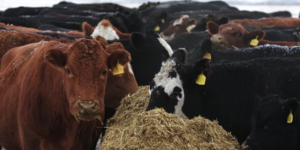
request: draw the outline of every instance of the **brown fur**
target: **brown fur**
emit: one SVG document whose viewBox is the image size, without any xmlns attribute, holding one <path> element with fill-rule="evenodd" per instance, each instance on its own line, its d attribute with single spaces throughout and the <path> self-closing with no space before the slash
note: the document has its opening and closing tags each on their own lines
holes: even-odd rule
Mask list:
<svg viewBox="0 0 300 150">
<path fill-rule="evenodd" d="M 118 108 L 120 105 L 122 99 L 128 95 L 132 95 L 133 93 L 137 92 L 138 88 L 138 85 L 136 81 L 135 76 L 131 73 L 129 71 L 129 66 L 127 65 L 131 65 L 130 63 L 126 65 L 124 65 L 124 74 L 118 75 L 113 75 L 111 71 L 109 71 L 108 78 L 108 84 L 106 85 L 105 102 L 105 106 L 107 107 L 114 108 Z M 115 42 L 111 44 L 106 46 L 106 50 L 108 53 L 112 53 L 115 51 L 124 49 L 123 45 L 119 42 Z"/>
<path fill-rule="evenodd" d="M 172 24 L 166 29 L 162 32 L 160 34 L 164 39 L 164 36 L 170 36 L 174 34 L 174 38 L 175 37 L 183 33 L 188 32 L 187 29 L 190 25 L 196 25 L 197 23 L 198 22 L 194 19 L 189 18 L 186 18 L 182 19 L 182 21 L 181 25 L 177 25 L 175 26 Z M 183 16 L 182 16 L 175 21 L 175 22 L 182 18 Z M 165 39 L 168 40 L 172 40 L 170 39 Z"/>
<path fill-rule="evenodd" d="M 8 25 L 3 24 L 5 23 L 0 23 L 0 27 L 3 27 L 10 30 L 11 29 L 19 31 L 31 33 L 40 32 L 46 33 L 48 32 L 53 33 L 57 33 L 69 36 L 80 36 L 84 37 L 86 34 L 83 32 L 75 31 L 65 32 L 53 31 L 49 30 L 43 31 L 45 30 L 40 30 L 32 28 L 29 28 L 20 26 Z"/>
<path fill-rule="evenodd" d="M 85 36 L 91 36 L 91 35 L 93 32 L 95 28 L 96 27 L 93 27 L 89 24 L 87 22 L 83 22 L 82 25 L 82 30 L 85 34 Z"/>
<path fill-rule="evenodd" d="M 294 27 L 299 27 L 300 25 L 300 18 L 278 18 L 272 17 L 268 18 L 255 20 L 253 19 L 234 20 L 230 21 L 230 22 L 234 23 L 238 23 L 244 26 L 247 25 L 253 25 L 259 27 L 264 27 L 277 26 Z"/>
<path fill-rule="evenodd" d="M 265 40 L 263 39 L 265 35 L 264 31 L 260 30 L 255 30 L 251 32 L 246 31 L 244 27 L 242 25 L 235 23 L 231 22 L 227 24 L 224 24 L 220 26 L 215 23 L 211 21 L 207 23 L 207 28 L 212 36 L 211 39 L 212 42 L 214 47 L 221 49 L 231 48 L 235 47 L 240 48 L 248 47 L 252 47 L 250 44 L 251 40 L 255 39 L 257 36 L 257 40 L 259 41 L 258 45 L 271 44 L 273 44 L 285 46 L 296 46 L 299 44 L 296 42 L 289 42 L 275 41 L 271 41 Z"/>
<path fill-rule="evenodd" d="M 99 116 L 103 121 L 104 113 L 104 95 L 107 74 L 103 73 L 109 69 L 107 62 L 115 62 L 122 59 L 122 63 L 128 63 L 128 52 L 120 50 L 109 55 L 105 52 L 98 42 L 94 40 L 80 39 L 71 44 L 66 44 L 54 41 L 44 43 L 43 41 L 16 48 L 3 56 L 3 61 L 7 60 L 0 73 L 0 109 L 4 112 L 0 114 L 0 122 L 6 122 L 0 124 L 0 145 L 7 149 L 20 150 L 53 150 L 81 150 L 90 149 L 92 142 L 92 137 L 95 133 L 96 125 L 99 124 L 95 119 L 87 122 L 83 121 L 78 122 L 74 116 L 77 112 L 76 104 L 78 100 L 96 100 L 99 108 Z M 67 73 L 67 69 L 71 70 L 70 74 Z M 10 52 L 14 54 L 14 56 Z"/>
</svg>

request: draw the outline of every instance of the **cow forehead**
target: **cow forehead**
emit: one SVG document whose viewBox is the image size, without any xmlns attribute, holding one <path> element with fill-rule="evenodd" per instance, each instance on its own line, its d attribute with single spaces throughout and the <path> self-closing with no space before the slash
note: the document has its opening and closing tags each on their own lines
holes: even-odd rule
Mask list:
<svg viewBox="0 0 300 150">
<path fill-rule="evenodd" d="M 117 34 L 117 33 L 114 29 L 111 24 L 108 20 L 102 20 L 97 26 L 94 31 L 91 35 L 94 39 L 97 35 L 99 35 L 103 37 L 107 40 L 119 40 L 120 38 Z"/>
<path fill-rule="evenodd" d="M 190 17 L 188 15 L 184 15 L 182 16 L 178 19 L 174 21 L 173 26 L 180 25 L 182 24 L 183 20 L 183 19 L 188 18 Z"/>
<path fill-rule="evenodd" d="M 240 31 L 241 32 L 245 32 L 246 30 L 239 24 L 233 23 L 230 23 L 226 24 L 220 26 L 220 31 L 231 32 L 236 32 Z"/>
</svg>

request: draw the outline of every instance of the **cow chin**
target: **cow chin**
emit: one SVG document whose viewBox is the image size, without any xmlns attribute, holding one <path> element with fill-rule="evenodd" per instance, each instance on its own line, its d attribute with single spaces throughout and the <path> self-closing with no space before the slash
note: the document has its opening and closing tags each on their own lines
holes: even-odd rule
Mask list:
<svg viewBox="0 0 300 150">
<path fill-rule="evenodd" d="M 226 49 L 226 44 L 224 43 L 213 43 L 212 47 L 215 49 L 219 49 L 222 50 Z"/>
</svg>

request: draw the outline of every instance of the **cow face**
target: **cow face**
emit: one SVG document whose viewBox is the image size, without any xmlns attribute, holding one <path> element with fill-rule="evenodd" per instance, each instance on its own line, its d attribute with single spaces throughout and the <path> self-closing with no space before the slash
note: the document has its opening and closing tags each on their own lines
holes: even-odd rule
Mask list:
<svg viewBox="0 0 300 150">
<path fill-rule="evenodd" d="M 158 32 L 162 31 L 159 29 L 161 28 L 164 23 L 165 25 L 165 20 L 166 20 L 168 15 L 167 12 L 163 11 L 156 11 L 154 12 L 150 15 L 149 16 L 145 24 L 144 29 L 146 31 L 150 30 L 154 30 Z"/>
<path fill-rule="evenodd" d="M 234 23 L 233 22 L 219 26 L 219 25 L 211 21 L 207 23 L 207 28 L 212 36 L 211 39 L 212 42 L 214 47 L 219 49 L 234 48 L 240 48 L 249 47 L 253 46 L 251 45 L 250 44 L 253 39 L 257 39 L 258 41 L 264 38 L 265 34 L 264 32 L 259 30 L 255 30 L 251 32 L 246 31 L 242 25 Z"/>
<path fill-rule="evenodd" d="M 118 30 L 114 27 L 112 25 L 109 20 L 103 19 L 103 20 L 99 22 L 97 26 L 95 28 L 92 34 L 91 35 L 94 39 L 98 34 L 98 36 L 102 36 L 103 37 L 107 40 L 119 40 L 120 38 L 118 34 L 117 35 Z"/>
<path fill-rule="evenodd" d="M 299 149 L 299 110 L 299 100 L 294 98 L 285 100 L 281 99 L 276 95 L 269 95 L 262 98 L 257 97 L 260 102 L 253 114 L 252 119 L 252 129 L 249 140 L 247 141 L 247 145 L 249 145 L 250 149 L 265 150 L 296 149 L 294 150 Z M 293 118 L 292 122 L 288 122 L 290 114 L 292 114 Z"/>
<path fill-rule="evenodd" d="M 70 105 L 70 111 L 77 119 L 87 121 L 97 118 L 99 119 L 103 119 L 104 109 L 104 96 L 108 70 L 117 66 L 118 61 L 120 65 L 127 65 L 130 59 L 129 53 L 123 50 L 119 50 L 114 52 L 110 55 L 106 53 L 98 42 L 94 40 L 81 39 L 76 41 L 64 52 L 57 50 L 53 49 L 46 52 L 44 56 L 46 60 L 49 64 L 57 69 L 62 73 L 63 77 L 63 81 L 65 93 Z"/>
<path fill-rule="evenodd" d="M 182 112 L 182 108 L 184 103 L 185 96 L 184 93 L 183 84 L 183 80 L 185 69 L 184 65 L 186 52 L 184 49 L 180 49 L 176 51 L 175 51 L 171 58 L 166 61 L 162 63 L 162 66 L 159 73 L 156 74 L 154 79 L 153 80 L 150 85 L 150 93 L 151 95 L 149 104 L 147 108 L 147 111 L 155 108 L 155 107 L 159 108 L 163 108 L 169 113 L 174 113 L 179 116 L 183 118 L 187 118 L 187 116 Z"/>
<path fill-rule="evenodd" d="M 182 33 L 189 32 L 196 26 L 197 22 L 195 19 L 190 19 L 188 15 L 182 15 L 181 17 L 176 20 L 175 21 L 172 25 L 171 25 L 164 31 L 160 33 L 161 37 L 166 40 L 171 40 L 175 37 L 181 34 Z"/>
</svg>

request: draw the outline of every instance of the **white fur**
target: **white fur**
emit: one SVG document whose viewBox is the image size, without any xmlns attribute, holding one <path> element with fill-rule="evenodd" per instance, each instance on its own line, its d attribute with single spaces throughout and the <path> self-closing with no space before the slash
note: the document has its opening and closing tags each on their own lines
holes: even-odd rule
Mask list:
<svg viewBox="0 0 300 150">
<path fill-rule="evenodd" d="M 173 26 L 180 25 L 182 24 L 183 20 L 183 19 L 188 18 L 190 17 L 188 15 L 184 15 L 179 18 L 180 19 L 175 20 L 175 23 L 174 21 Z"/>
<path fill-rule="evenodd" d="M 169 41 L 173 39 L 174 39 L 175 35 L 175 33 L 173 33 L 173 34 L 169 36 L 165 36 L 162 31 L 161 34 L 160 34 L 163 39 L 167 41 Z"/>
<path fill-rule="evenodd" d="M 156 74 L 154 80 L 155 84 L 152 90 L 151 88 L 149 91 L 151 93 L 153 89 L 160 86 L 164 88 L 164 92 L 169 96 L 172 94 L 175 87 L 179 87 L 182 91 L 181 92 L 181 98 L 179 97 L 177 97 L 178 102 L 176 106 L 175 105 L 175 110 L 174 114 L 175 114 L 182 118 L 189 118 L 182 112 L 182 108 L 184 103 L 184 99 L 185 97 L 182 82 L 179 76 L 179 75 L 175 69 L 176 64 L 174 60 L 170 59 L 162 63 L 162 66 L 159 73 Z M 171 71 L 175 71 L 177 75 L 176 78 L 172 78 L 168 76 Z"/>
<path fill-rule="evenodd" d="M 167 51 L 169 54 L 170 57 L 173 53 L 173 51 L 170 46 L 163 38 L 159 37 L 158 39 L 159 41 L 162 45 Z"/>
<path fill-rule="evenodd" d="M 133 71 L 130 63 L 128 63 L 128 67 L 129 71 L 133 76 L 134 74 L 134 72 Z"/>
<path fill-rule="evenodd" d="M 194 27 L 195 29 L 196 25 L 190 25 L 187 31 L 190 32 Z"/>
<path fill-rule="evenodd" d="M 104 27 L 101 23 L 103 22 L 101 21 L 97 26 L 94 31 L 91 35 L 91 37 L 95 38 L 98 35 L 103 37 L 107 40 L 118 40 L 120 39 L 116 32 L 111 26 L 108 26 Z"/>
</svg>

